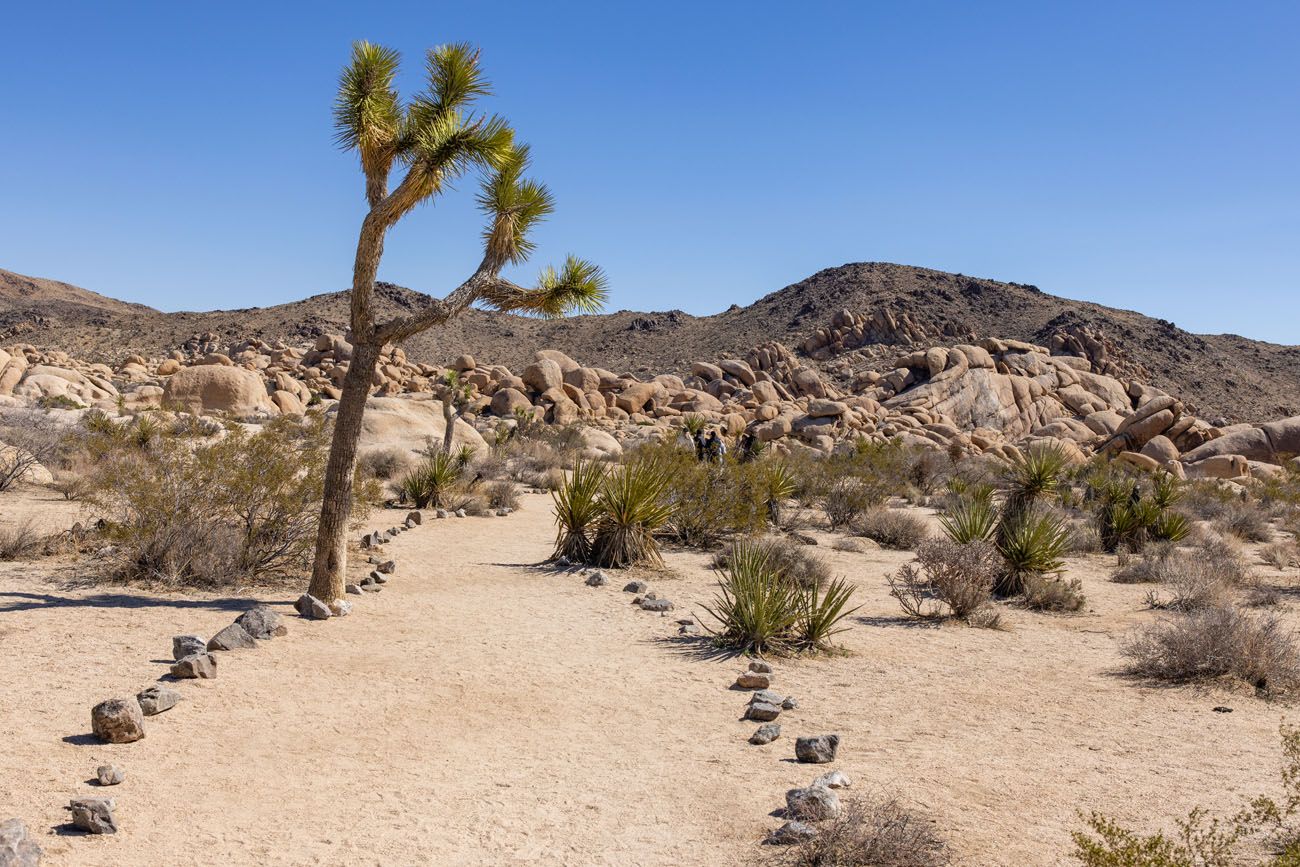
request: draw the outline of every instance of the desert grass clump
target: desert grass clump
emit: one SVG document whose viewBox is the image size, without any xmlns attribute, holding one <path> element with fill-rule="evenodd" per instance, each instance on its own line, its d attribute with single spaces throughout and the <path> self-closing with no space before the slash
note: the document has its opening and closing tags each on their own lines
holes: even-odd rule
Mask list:
<svg viewBox="0 0 1300 867">
<path fill-rule="evenodd" d="M 1267 513 L 1256 503 L 1243 500 L 1230 502 L 1212 522 L 1216 529 L 1246 542 L 1268 542 L 1272 540 L 1273 534 Z"/>
<path fill-rule="evenodd" d="M 785 538 L 765 538 L 749 541 L 744 550 L 753 550 L 766 558 L 767 565 L 776 578 L 801 589 L 821 587 L 831 580 L 830 568 L 821 558 L 807 550 L 805 546 L 794 543 Z M 710 566 L 717 572 L 728 568 L 734 546 L 721 551 L 713 557 Z"/>
<path fill-rule="evenodd" d="M 868 510 L 853 522 L 852 527 L 854 534 L 871 539 L 887 549 L 896 550 L 912 550 L 928 536 L 928 530 L 924 521 L 916 516 L 900 510 L 881 507 Z"/>
<path fill-rule="evenodd" d="M 1293 540 L 1288 540 L 1271 544 L 1261 548 L 1259 553 L 1262 560 L 1267 564 L 1278 570 L 1283 570 L 1294 567 L 1300 566 L 1300 546 Z"/>
<path fill-rule="evenodd" d="M 868 797 L 859 796 L 847 801 L 839 816 L 818 824 L 816 836 L 789 848 L 777 862 L 784 867 L 943 867 L 951 862 L 948 846 L 929 818 L 903 804 L 897 798 L 880 796 Z"/>
<path fill-rule="evenodd" d="M 997 626 L 998 616 L 989 613 L 993 588 L 1001 569 L 1001 561 L 996 548 L 989 542 L 980 540 L 964 543 L 936 539 L 924 542 L 918 547 L 916 563 L 906 565 L 888 578 L 891 593 L 909 617 L 934 620 L 952 617 L 974 625 Z"/>
<path fill-rule="evenodd" d="M 1152 625 L 1137 632 L 1121 650 L 1130 663 L 1127 671 L 1135 676 L 1157 681 L 1179 684 L 1227 678 L 1253 686 L 1260 695 L 1273 696 L 1289 693 L 1300 683 L 1300 653 L 1293 634 L 1275 616 L 1246 614 L 1233 605 L 1219 605 L 1190 612 L 1170 621 Z"/>
<path fill-rule="evenodd" d="M 556 545 L 552 557 L 557 560 L 562 557 L 577 563 L 589 562 L 591 555 L 591 542 L 596 521 L 601 513 L 600 494 L 607 470 L 607 465 L 593 461 L 580 461 L 560 486 L 552 492 L 558 529 Z"/>
<path fill-rule="evenodd" d="M 503 509 L 515 510 L 519 508 L 520 502 L 519 496 L 515 485 L 511 480 L 499 479 L 487 483 L 482 490 L 488 508 L 493 510 Z"/>
<path fill-rule="evenodd" d="M 36 530 L 34 524 L 29 520 L 11 527 L 0 527 L 0 561 L 12 561 L 30 558 L 40 551 L 43 545 L 43 538 Z"/>
<path fill-rule="evenodd" d="M 608 473 L 601 487 L 601 513 L 596 521 L 592 540 L 591 559 L 596 566 L 618 568 L 644 563 L 661 566 L 662 560 L 654 534 L 671 518 L 671 508 L 665 501 L 664 495 L 669 483 L 669 476 L 658 462 L 651 460 L 635 460 Z"/>
<path fill-rule="evenodd" d="M 841 622 L 858 609 L 848 607 L 855 589 L 843 579 L 832 580 L 819 587 L 816 583 L 802 585 L 780 570 L 772 555 L 775 548 L 742 538 L 733 543 L 720 570 L 718 591 L 713 603 L 703 607 L 720 625 L 713 635 L 720 645 L 757 654 L 798 650 L 827 650 L 834 635 L 843 630 Z"/>
<path fill-rule="evenodd" d="M 1082 610 L 1087 601 L 1078 578 L 1067 578 L 1061 575 L 1032 574 L 1026 577 L 1023 592 L 1023 601 L 1026 607 L 1039 611 L 1058 612 L 1076 612 Z"/>
<path fill-rule="evenodd" d="M 394 447 L 387 447 L 368 451 L 362 454 L 358 460 L 358 471 L 364 477 L 384 481 L 396 480 L 410 470 L 413 460 L 410 451 Z"/>
<path fill-rule="evenodd" d="M 465 465 L 458 454 L 434 450 L 421 463 L 401 477 L 397 486 L 402 496 L 420 509 L 449 507 L 453 496 L 460 491 L 464 477 Z"/>
<path fill-rule="evenodd" d="M 880 489 L 855 476 L 835 480 L 828 485 L 820 503 L 832 530 L 846 526 L 857 520 L 870 509 L 882 505 L 885 499 Z"/>
</svg>

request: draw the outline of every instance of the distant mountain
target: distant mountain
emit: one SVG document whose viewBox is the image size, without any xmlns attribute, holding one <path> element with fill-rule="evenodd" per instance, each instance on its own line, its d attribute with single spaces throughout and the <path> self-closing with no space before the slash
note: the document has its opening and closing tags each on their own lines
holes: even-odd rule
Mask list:
<svg viewBox="0 0 1300 867">
<path fill-rule="evenodd" d="M 1104 347 L 1104 356 L 1122 372 L 1182 397 L 1203 416 L 1258 421 L 1300 414 L 1300 347 L 1271 344 L 1232 335 L 1195 335 L 1143 314 L 1049 295 L 1030 285 L 993 281 L 916 267 L 882 263 L 857 263 L 826 269 L 744 307 L 737 306 L 714 316 L 697 317 L 678 311 L 647 313 L 625 311 L 553 321 L 471 312 L 460 320 L 406 342 L 411 358 L 442 364 L 467 351 L 482 361 L 520 368 L 538 348 L 559 348 L 586 364 L 635 373 L 685 373 L 693 361 L 741 355 L 754 345 L 775 339 L 798 351 L 812 334 L 829 326 L 839 310 L 906 317 L 922 335 L 915 343 L 952 344 L 991 336 L 1040 343 L 1077 339 Z M 0 342 L 22 341 L 65 350 L 76 356 L 114 362 L 133 352 L 154 356 L 184 345 L 194 336 L 211 332 L 224 345 L 252 338 L 301 342 L 322 333 L 345 331 L 348 313 L 346 292 L 329 293 L 274 307 L 200 313 L 164 313 L 139 305 L 129 305 L 70 285 L 0 271 Z M 381 313 L 391 314 L 420 308 L 428 296 L 388 283 L 377 289 Z M 843 370 L 849 363 L 886 365 L 891 351 L 821 358 L 827 367 Z"/>
</svg>

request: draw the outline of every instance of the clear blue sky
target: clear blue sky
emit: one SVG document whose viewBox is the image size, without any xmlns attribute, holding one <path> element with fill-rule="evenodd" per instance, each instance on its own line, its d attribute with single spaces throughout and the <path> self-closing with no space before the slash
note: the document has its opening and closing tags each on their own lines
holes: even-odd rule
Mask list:
<svg viewBox="0 0 1300 867">
<path fill-rule="evenodd" d="M 1203 2 L 589 3 L 176 3 L 14 3 L 5 8 L 0 78 L 0 268 L 55 278 L 168 310 L 265 305 L 346 287 L 363 202 L 354 158 L 333 148 L 330 109 L 337 74 L 355 38 L 383 42 L 403 51 L 414 91 L 424 48 L 449 40 L 478 42 L 498 92 L 488 105 L 512 119 L 559 202 L 528 272 L 571 251 L 604 264 L 611 278 L 612 307 L 714 313 L 846 261 L 890 261 L 1036 284 L 1048 292 L 1141 310 L 1191 328 L 1300 344 L 1300 4 Z M 416 213 L 390 237 L 380 277 L 435 294 L 454 286 L 476 262 L 478 222 L 469 185 L 454 198 Z"/>
</svg>

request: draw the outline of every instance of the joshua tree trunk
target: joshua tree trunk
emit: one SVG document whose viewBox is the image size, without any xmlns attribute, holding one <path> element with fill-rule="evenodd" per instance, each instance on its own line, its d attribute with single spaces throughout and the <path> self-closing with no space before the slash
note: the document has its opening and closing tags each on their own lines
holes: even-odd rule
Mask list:
<svg viewBox="0 0 1300 867">
<path fill-rule="evenodd" d="M 338 408 L 325 477 L 325 483 L 312 578 L 308 592 L 317 598 L 327 602 L 344 597 L 345 592 L 346 556 L 346 533 L 352 509 L 354 480 L 358 447 L 364 411 L 381 347 L 370 343 L 357 343 L 344 381 L 341 399 Z"/>
<path fill-rule="evenodd" d="M 450 454 L 452 449 L 455 426 L 455 422 L 459 415 L 455 409 L 452 396 L 449 395 L 443 399 L 443 412 L 445 424 L 445 429 L 443 443 L 443 449 L 444 453 Z"/>
</svg>

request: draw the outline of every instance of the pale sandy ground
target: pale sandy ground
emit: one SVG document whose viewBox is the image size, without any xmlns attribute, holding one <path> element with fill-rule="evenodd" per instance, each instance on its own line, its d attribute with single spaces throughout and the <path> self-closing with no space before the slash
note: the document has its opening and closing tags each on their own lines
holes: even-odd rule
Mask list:
<svg viewBox="0 0 1300 867">
<path fill-rule="evenodd" d="M 219 680 L 181 683 L 184 702 L 147 722 L 148 738 L 130 745 L 100 745 L 89 738 L 89 708 L 102 698 L 130 695 L 165 673 L 173 633 L 212 634 L 258 597 L 244 594 L 165 595 L 128 588 L 66 589 L 88 567 L 0 563 L 0 817 L 21 816 L 40 840 L 50 865 L 419 864 L 721 865 L 754 862 L 788 787 L 807 784 L 821 768 L 792 763 L 795 736 L 836 732 L 844 738 L 838 764 L 861 788 L 894 792 L 930 813 L 951 840 L 960 865 L 1065 864 L 1078 809 L 1098 808 L 1147 827 L 1168 823 L 1197 804 L 1223 810 L 1276 785 L 1278 728 L 1289 708 L 1230 691 L 1146 688 L 1118 677 L 1118 643 L 1129 627 L 1156 616 L 1139 610 L 1146 588 L 1108 583 L 1110 557 L 1080 558 L 1071 568 L 1085 583 L 1091 610 L 1073 618 L 1009 611 L 1010 631 L 900 625 L 882 578 L 910 554 L 834 552 L 824 534 L 818 552 L 858 583 L 865 608 L 841 640 L 848 655 L 778 663 L 776 689 L 799 697 L 800 709 L 782 714 L 783 737 L 766 748 L 745 743 L 756 724 L 739 722 L 746 695 L 728 689 L 742 664 L 676 641 L 675 619 L 712 597 L 713 580 L 702 553 L 670 553 L 671 574 L 650 579 L 681 608 L 667 617 L 638 611 L 619 587 L 587 588 L 579 577 L 530 568 L 550 553 L 550 498 L 524 495 L 524 510 L 507 518 L 431 521 L 387 546 L 400 565 L 388 590 L 357 602 L 357 615 L 320 624 L 291 619 L 290 635 L 254 650 L 222 655 Z M 65 833 L 67 799 L 92 793 L 115 796 L 123 831 L 108 838 Z M 99 763 L 122 765 L 127 782 L 104 791 L 87 784 Z M 26 497 L 0 500 L 0 525 L 32 506 Z M 69 525 L 76 508 L 48 501 L 38 509 Z M 265 599 L 291 614 L 291 593 L 278 592 Z"/>
</svg>

